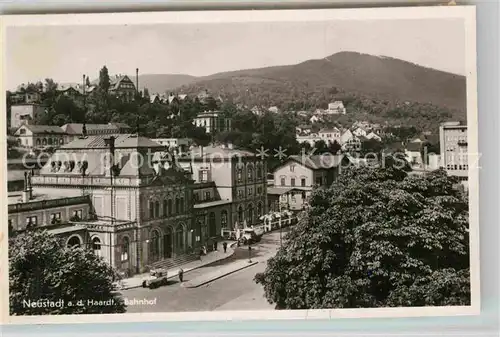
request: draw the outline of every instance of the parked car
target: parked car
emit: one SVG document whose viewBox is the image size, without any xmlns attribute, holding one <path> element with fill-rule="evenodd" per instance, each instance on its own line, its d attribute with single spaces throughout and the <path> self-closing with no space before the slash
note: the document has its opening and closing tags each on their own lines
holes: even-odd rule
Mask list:
<svg viewBox="0 0 500 337">
<path fill-rule="evenodd" d="M 262 230 L 258 230 L 251 228 L 245 228 L 242 235 L 240 241 L 244 244 L 252 244 L 260 241 L 262 236 L 263 232 Z"/>
</svg>

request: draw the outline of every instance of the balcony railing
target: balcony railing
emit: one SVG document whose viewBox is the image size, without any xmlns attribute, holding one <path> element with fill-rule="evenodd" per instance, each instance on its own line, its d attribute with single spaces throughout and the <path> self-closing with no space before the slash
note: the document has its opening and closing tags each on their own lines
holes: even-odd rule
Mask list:
<svg viewBox="0 0 500 337">
<path fill-rule="evenodd" d="M 25 203 L 21 203 L 8 205 L 8 213 L 18 213 L 28 211 L 33 211 L 43 209 L 47 209 L 59 207 L 75 205 L 84 204 L 89 204 L 90 200 L 89 196 L 78 196 L 76 197 L 69 197 L 65 198 L 35 201 Z"/>
</svg>

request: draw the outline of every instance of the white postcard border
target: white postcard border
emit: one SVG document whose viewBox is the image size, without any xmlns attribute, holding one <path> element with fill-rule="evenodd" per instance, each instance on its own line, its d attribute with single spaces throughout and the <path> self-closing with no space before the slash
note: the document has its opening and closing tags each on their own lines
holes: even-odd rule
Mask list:
<svg viewBox="0 0 500 337">
<path fill-rule="evenodd" d="M 478 143 L 476 48 L 475 6 L 439 6 L 437 7 L 416 7 L 304 10 L 219 11 L 177 12 L 152 12 L 97 14 L 18 15 L 4 16 L 1 20 L 1 43 L 5 45 L 5 28 L 10 26 L 65 25 L 114 25 L 216 23 L 245 22 L 277 22 L 345 20 L 395 20 L 445 18 L 459 18 L 464 19 L 467 80 L 467 117 L 469 152 L 479 154 Z M 11 324 L 37 324 L 140 322 L 179 321 L 267 320 L 357 318 L 408 317 L 467 315 L 478 315 L 480 311 L 479 236 L 479 167 L 470 163 L 473 159 L 469 158 L 470 258 L 471 286 L 471 306 L 430 307 L 420 308 L 380 308 L 305 310 L 253 311 L 191 312 L 164 313 L 85 315 L 8 316 L 8 268 L 7 239 L 4 225 L 0 234 L 0 265 L 1 287 L 0 298 L 2 318 L 1 322 Z M 5 79 L 2 75 L 0 87 L 2 91 L 0 102 L 1 109 L 5 114 Z M 4 193 L 0 193 L 4 214 L 7 214 L 7 196 L 5 183 Z M 2 165 L 0 177 L 7 177 L 6 165 Z M 5 74 L 4 53 L 0 57 L 2 64 L 2 74 Z M 0 119 L 2 130 L 6 134 L 5 119 Z M 0 152 L 5 158 L 6 147 L 1 145 Z"/>
</svg>

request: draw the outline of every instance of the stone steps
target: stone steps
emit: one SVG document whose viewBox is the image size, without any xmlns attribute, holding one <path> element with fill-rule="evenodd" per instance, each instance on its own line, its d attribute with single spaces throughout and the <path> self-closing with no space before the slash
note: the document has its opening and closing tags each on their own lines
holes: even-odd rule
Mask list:
<svg viewBox="0 0 500 337">
<path fill-rule="evenodd" d="M 183 254 L 183 255 L 173 258 L 161 260 L 151 264 L 151 268 L 154 269 L 165 269 L 169 270 L 182 265 L 195 261 L 199 259 L 199 256 L 195 254 Z"/>
</svg>

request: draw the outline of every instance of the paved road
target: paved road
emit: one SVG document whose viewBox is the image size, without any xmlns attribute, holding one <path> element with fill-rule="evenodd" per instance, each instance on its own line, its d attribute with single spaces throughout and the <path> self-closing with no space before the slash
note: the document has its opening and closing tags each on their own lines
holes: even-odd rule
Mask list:
<svg viewBox="0 0 500 337">
<path fill-rule="evenodd" d="M 260 261 L 256 265 L 227 276 L 198 288 L 183 288 L 177 280 L 172 280 L 169 285 L 156 289 L 139 288 L 122 291 L 123 297 L 129 300 L 135 299 L 139 300 L 146 299 L 156 304 L 144 305 L 129 305 L 126 312 L 172 312 L 195 311 L 230 310 L 239 308 L 246 310 L 273 309 L 272 305 L 268 304 L 263 295 L 262 286 L 256 284 L 253 280 L 255 274 L 265 270 L 267 259 L 274 255 L 280 243 L 279 232 L 264 235 L 261 242 L 252 247 L 252 260 Z M 184 282 L 201 275 L 215 270 L 223 264 L 227 264 L 242 259 L 248 259 L 248 248 L 244 246 L 236 249 L 234 254 L 229 258 L 211 265 L 185 273 Z"/>
</svg>

